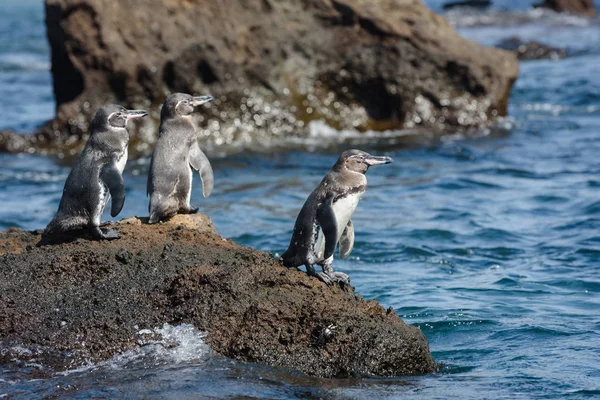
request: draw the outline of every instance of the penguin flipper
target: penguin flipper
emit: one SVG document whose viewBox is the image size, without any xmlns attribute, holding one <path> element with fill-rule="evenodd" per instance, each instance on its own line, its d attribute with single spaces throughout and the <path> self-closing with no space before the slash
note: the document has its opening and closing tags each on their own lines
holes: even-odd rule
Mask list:
<svg viewBox="0 0 600 400">
<path fill-rule="evenodd" d="M 353 249 L 354 243 L 354 231 L 353 224 L 351 220 L 349 220 L 345 229 L 342 234 L 339 243 L 340 243 L 339 252 L 339 256 L 341 260 L 347 258 Z"/>
<path fill-rule="evenodd" d="M 324 260 L 332 259 L 337 243 L 337 220 L 332 206 L 333 198 L 333 194 L 328 194 L 323 204 L 317 209 L 316 218 L 323 232 L 325 243 L 324 256 Z"/>
<path fill-rule="evenodd" d="M 150 161 L 147 179 L 147 187 L 146 196 L 148 197 L 152 194 L 154 190 L 153 186 L 152 177 L 153 168 L 154 154 L 153 154 Z"/>
<path fill-rule="evenodd" d="M 124 181 L 121 174 L 117 168 L 114 162 L 107 164 L 101 169 L 100 178 L 104 184 L 108 187 L 112 199 L 111 210 L 111 216 L 114 217 L 119 214 L 123 207 L 125 199 L 125 188 Z"/>
<path fill-rule="evenodd" d="M 203 186 L 203 195 L 205 198 L 209 197 L 213 189 L 214 185 L 214 180 L 213 171 L 210 163 L 207 157 L 202 151 L 199 146 L 196 140 L 193 140 L 190 150 L 189 157 L 189 162 L 192 168 L 199 171 Z"/>
</svg>

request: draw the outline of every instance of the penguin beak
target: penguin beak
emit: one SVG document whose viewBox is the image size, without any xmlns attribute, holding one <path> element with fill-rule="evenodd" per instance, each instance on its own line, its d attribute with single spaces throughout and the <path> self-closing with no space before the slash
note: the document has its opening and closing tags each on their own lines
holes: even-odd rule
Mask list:
<svg viewBox="0 0 600 400">
<path fill-rule="evenodd" d="M 215 99 L 211 96 L 200 96 L 198 97 L 193 97 L 191 103 L 192 106 L 196 107 L 209 102 L 211 102 Z"/>
<path fill-rule="evenodd" d="M 369 156 L 365 158 L 365 162 L 370 166 L 385 164 L 393 163 L 393 159 L 391 157 L 381 156 Z"/>
<path fill-rule="evenodd" d="M 127 110 L 126 113 L 127 120 L 135 119 L 143 117 L 148 115 L 148 112 L 144 110 Z"/>
</svg>

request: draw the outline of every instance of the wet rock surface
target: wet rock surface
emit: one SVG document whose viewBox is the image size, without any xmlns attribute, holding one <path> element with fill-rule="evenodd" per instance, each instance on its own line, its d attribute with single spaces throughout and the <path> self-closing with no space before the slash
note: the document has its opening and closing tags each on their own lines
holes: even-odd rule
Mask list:
<svg viewBox="0 0 600 400">
<path fill-rule="evenodd" d="M 328 286 L 300 271 L 287 269 L 275 262 L 271 254 L 243 247 L 219 237 L 206 215 L 179 216 L 165 224 L 149 225 L 134 217 L 113 225 L 121 231 L 121 239 L 108 242 L 93 242 L 84 237 L 62 237 L 62 244 L 40 245 L 40 231 L 28 232 L 15 229 L 0 233 L 0 362 L 16 364 L 34 361 L 56 369 L 66 369 L 105 359 L 143 344 L 140 331 L 170 324 L 190 323 L 207 333 L 206 342 L 218 353 L 235 359 L 295 369 L 310 375 L 325 377 L 359 375 L 391 376 L 434 372 L 437 367 L 430 353 L 425 337 L 418 328 L 405 324 L 393 310 L 385 310 L 375 301 L 365 301 L 355 294 L 352 287 Z"/>
<path fill-rule="evenodd" d="M 556 60 L 564 58 L 568 56 L 567 49 L 557 48 L 535 41 L 527 42 L 523 41 L 520 37 L 515 36 L 503 40 L 497 44 L 497 47 L 514 52 L 520 60 L 526 60 L 549 59 Z"/>
<path fill-rule="evenodd" d="M 0 142 L 0 149 L 16 151 L 71 151 L 87 134 L 92 114 L 104 103 L 117 102 L 129 108 L 148 109 L 152 114 L 133 129 L 131 155 L 149 153 L 157 131 L 158 108 L 167 94 L 177 91 L 213 95 L 217 101 L 199 115 L 200 139 L 217 147 L 235 144 L 250 147 L 272 143 L 273 139 L 307 135 L 310 121 L 323 121 L 335 129 L 379 130 L 423 127 L 428 130 L 481 126 L 506 113 L 509 92 L 518 74 L 518 62 L 513 55 L 498 49 L 487 48 L 459 36 L 443 17 L 435 14 L 418 0 L 298 0 L 283 2 L 268 0 L 235 0 L 227 2 L 204 0 L 135 0 L 107 3 L 102 0 L 46 0 L 46 25 L 52 52 L 52 71 L 57 108 L 57 117 L 24 143 L 10 144 L 8 134 Z"/>
</svg>

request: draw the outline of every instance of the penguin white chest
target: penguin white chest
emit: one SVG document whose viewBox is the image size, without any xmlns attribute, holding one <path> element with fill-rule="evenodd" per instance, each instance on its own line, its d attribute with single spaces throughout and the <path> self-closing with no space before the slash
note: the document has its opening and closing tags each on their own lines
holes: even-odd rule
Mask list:
<svg viewBox="0 0 600 400">
<path fill-rule="evenodd" d="M 126 144 L 125 146 L 122 153 L 121 153 L 120 157 L 117 158 L 117 168 L 121 174 L 122 174 L 128 158 L 128 149 Z"/>
<path fill-rule="evenodd" d="M 101 216 L 108 201 L 110 197 L 110 193 L 108 188 L 101 179 L 97 179 L 100 186 L 99 197 L 98 205 L 97 205 L 92 216 L 92 218 L 98 226 L 99 225 Z M 127 161 L 128 155 L 128 149 L 126 144 L 120 156 L 117 157 L 116 164 L 118 171 L 122 174 Z"/>
<path fill-rule="evenodd" d="M 333 203 L 332 206 L 336 219 L 338 232 L 338 241 L 341 236 L 348 222 L 351 218 L 364 192 L 362 191 L 345 197 Z"/>
<path fill-rule="evenodd" d="M 337 240 L 339 241 L 340 238 L 352 216 L 364 192 L 365 191 L 361 191 L 342 198 L 334 202 L 332 206 L 336 221 L 337 229 Z M 324 257 L 325 243 L 323 231 L 320 227 L 314 249 L 318 259 L 323 259 Z"/>
</svg>

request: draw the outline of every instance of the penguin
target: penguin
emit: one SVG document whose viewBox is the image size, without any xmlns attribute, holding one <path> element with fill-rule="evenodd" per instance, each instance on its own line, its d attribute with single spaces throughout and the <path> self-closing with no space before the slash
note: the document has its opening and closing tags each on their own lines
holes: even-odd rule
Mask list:
<svg viewBox="0 0 600 400">
<path fill-rule="evenodd" d="M 100 228 L 100 219 L 109 196 L 112 197 L 111 216 L 115 217 L 122 209 L 125 198 L 125 189 L 122 173 L 127 160 L 129 135 L 126 126 L 128 121 L 148 115 L 145 110 L 128 110 L 119 105 L 109 104 L 101 107 L 96 113 L 91 124 L 91 134 L 82 152 L 78 158 L 66 181 L 57 213 L 45 229 L 43 236 L 47 237 L 69 231 L 87 228 L 95 240 L 109 240 L 120 238 L 118 230 L 108 229 L 103 232 Z"/>
<path fill-rule="evenodd" d="M 373 156 L 363 151 L 353 149 L 343 152 L 332 168 L 310 195 L 304 204 L 296 220 L 291 240 L 288 248 L 279 259 L 288 269 L 305 265 L 308 275 L 316 277 L 329 285 L 336 281 L 346 284 L 350 282 L 348 275 L 340 272 L 334 272 L 332 265 L 334 251 L 339 242 L 339 259 L 345 259 L 352 251 L 354 244 L 354 229 L 351 218 L 362 196 L 367 188 L 367 182 L 365 174 L 370 166 L 392 163 L 392 158 L 388 157 Z M 314 263 L 322 267 L 323 272 L 315 272 Z"/>
<path fill-rule="evenodd" d="M 206 199 L 211 193 L 214 185 L 213 171 L 209 161 L 198 145 L 196 130 L 191 118 L 194 108 L 214 100 L 211 96 L 193 97 L 189 94 L 175 93 L 167 97 L 161 111 L 161 119 L 157 141 L 152 155 L 147 183 L 147 194 L 150 198 L 149 205 L 149 223 L 154 223 L 171 217 L 178 213 L 186 214 L 198 212 L 198 208 L 191 208 L 190 203 L 192 184 L 193 170 L 199 171 L 203 186 L 203 195 Z"/>
</svg>

